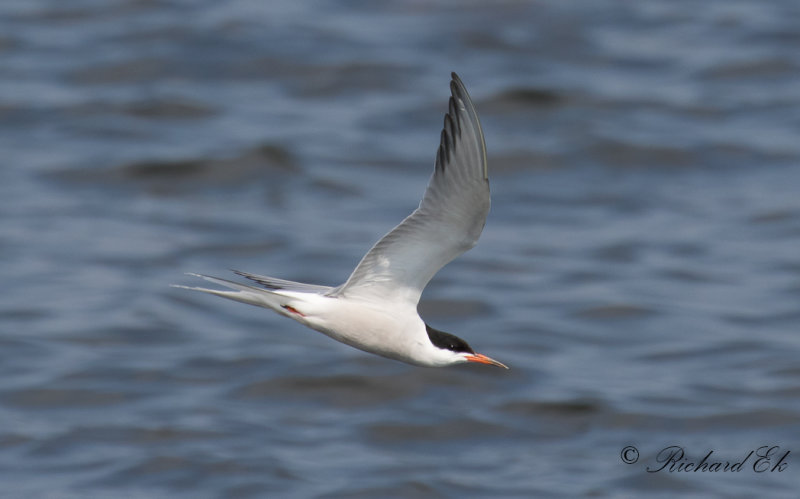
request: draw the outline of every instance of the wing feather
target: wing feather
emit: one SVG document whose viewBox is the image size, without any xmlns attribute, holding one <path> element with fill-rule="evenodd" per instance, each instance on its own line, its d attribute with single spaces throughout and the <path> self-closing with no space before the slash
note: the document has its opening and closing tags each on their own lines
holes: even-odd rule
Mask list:
<svg viewBox="0 0 800 499">
<path fill-rule="evenodd" d="M 329 292 L 332 288 L 328 286 L 303 283 L 267 276 L 248 273 L 243 271 L 233 270 L 236 274 L 246 278 L 259 284 L 270 290 L 285 290 L 290 291 L 313 292 L 321 294 Z"/>
<path fill-rule="evenodd" d="M 344 284 L 332 290 L 329 294 L 355 296 L 367 299 L 404 299 L 416 304 L 425 286 L 439 269 L 475 245 L 483 229 L 490 205 L 487 156 L 482 128 L 469 94 L 458 76 L 452 72 L 451 95 L 438 149 L 433 174 L 418 208 L 370 249 Z"/>
</svg>

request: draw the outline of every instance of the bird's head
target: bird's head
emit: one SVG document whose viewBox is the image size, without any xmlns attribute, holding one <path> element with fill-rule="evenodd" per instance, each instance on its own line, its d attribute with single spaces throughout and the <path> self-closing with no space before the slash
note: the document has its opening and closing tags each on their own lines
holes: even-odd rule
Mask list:
<svg viewBox="0 0 800 499">
<path fill-rule="evenodd" d="M 472 362 L 492 365 L 508 369 L 507 366 L 489 357 L 475 352 L 466 341 L 456 336 L 433 328 L 425 324 L 427 333 L 432 345 L 438 349 L 440 353 L 447 357 L 446 364 L 455 364 L 459 363 Z"/>
</svg>

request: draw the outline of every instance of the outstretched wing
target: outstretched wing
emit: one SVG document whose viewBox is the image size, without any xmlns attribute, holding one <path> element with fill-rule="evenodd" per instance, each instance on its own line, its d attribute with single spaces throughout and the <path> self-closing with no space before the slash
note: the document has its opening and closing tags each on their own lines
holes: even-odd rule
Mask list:
<svg viewBox="0 0 800 499">
<path fill-rule="evenodd" d="M 374 245 L 364 257 L 344 284 L 332 290 L 330 294 L 360 297 L 366 299 L 406 300 L 416 305 L 425 286 L 440 268 L 475 245 L 483 229 L 490 205 L 487 157 L 482 129 L 472 101 L 459 77 L 452 72 L 451 95 L 436 159 L 434 172 L 419 206 L 415 211 Z"/>
</svg>

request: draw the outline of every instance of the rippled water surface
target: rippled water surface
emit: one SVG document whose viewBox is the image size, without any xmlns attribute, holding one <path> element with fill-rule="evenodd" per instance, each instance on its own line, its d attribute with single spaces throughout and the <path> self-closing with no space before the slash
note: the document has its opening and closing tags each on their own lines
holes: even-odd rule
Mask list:
<svg viewBox="0 0 800 499">
<path fill-rule="evenodd" d="M 796 497 L 800 486 L 800 9 L 796 1 L 500 2 L 310 2 L 84 0 L 71 2 L 10 0 L 0 4 L 0 345 L 0 473 L 4 497 L 638 497 Z M 508 371 L 481 366 L 426 370 L 364 354 L 264 310 L 170 287 L 170 283 L 194 284 L 187 271 L 226 276 L 229 268 L 324 284 L 340 284 L 370 245 L 416 206 L 430 174 L 448 96 L 449 71 L 462 75 L 481 115 L 489 151 L 493 207 L 479 245 L 439 273 L 424 294 L 421 311 L 428 323 L 467 339 L 477 349 L 512 366 Z M 682 446 L 686 462 L 744 462 L 739 472 L 657 470 L 668 446 Z M 758 474 L 757 456 L 766 452 L 771 468 Z"/>
</svg>

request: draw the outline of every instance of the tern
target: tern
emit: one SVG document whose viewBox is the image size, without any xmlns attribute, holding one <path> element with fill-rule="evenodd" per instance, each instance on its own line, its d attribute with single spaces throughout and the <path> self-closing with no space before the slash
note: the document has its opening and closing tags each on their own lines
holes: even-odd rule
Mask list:
<svg viewBox="0 0 800 499">
<path fill-rule="evenodd" d="M 344 284 L 334 287 L 296 282 L 238 271 L 233 272 L 256 283 L 259 287 L 199 274 L 189 274 L 229 289 L 223 290 L 174 285 L 178 287 L 198 291 L 270 309 L 343 343 L 364 351 L 418 366 L 439 367 L 471 362 L 492 365 L 508 369 L 504 364 L 475 351 L 464 339 L 428 326 L 419 315 L 417 308 L 423 289 L 439 269 L 475 245 L 483 229 L 490 206 L 487 154 L 482 127 L 471 99 L 461 79 L 453 72 L 450 84 L 451 95 L 435 160 L 434 171 L 418 208 L 376 243 L 365 255 Z"/>
</svg>

